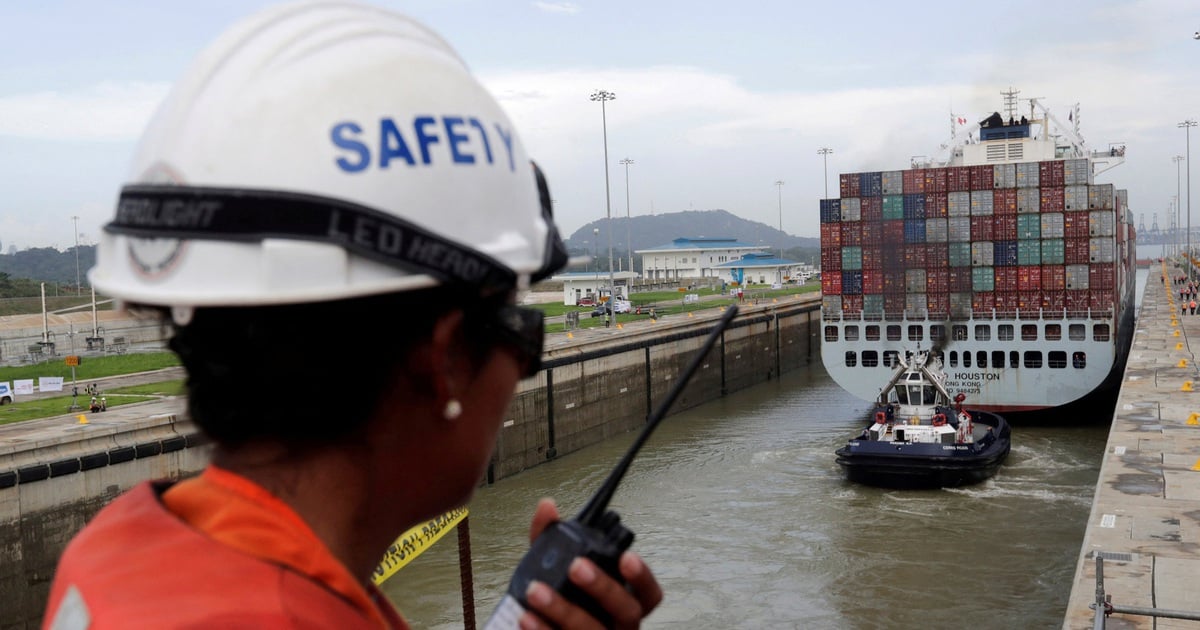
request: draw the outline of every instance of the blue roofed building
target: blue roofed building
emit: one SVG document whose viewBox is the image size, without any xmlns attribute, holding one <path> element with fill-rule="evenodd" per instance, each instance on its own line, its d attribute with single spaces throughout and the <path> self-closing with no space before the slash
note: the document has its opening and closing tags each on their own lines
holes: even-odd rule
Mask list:
<svg viewBox="0 0 1200 630">
<path fill-rule="evenodd" d="M 720 268 L 724 264 L 742 259 L 744 255 L 765 251 L 767 246 L 744 243 L 729 237 L 680 237 L 670 243 L 646 249 L 635 250 L 642 258 L 642 278 L 648 281 L 667 281 L 699 278 L 728 276 L 728 272 Z"/>
<path fill-rule="evenodd" d="M 739 259 L 720 264 L 714 269 L 715 275 L 723 280 L 745 284 L 781 284 L 788 281 L 798 273 L 802 263 L 778 257 L 774 254 L 766 252 L 747 253 Z"/>
</svg>

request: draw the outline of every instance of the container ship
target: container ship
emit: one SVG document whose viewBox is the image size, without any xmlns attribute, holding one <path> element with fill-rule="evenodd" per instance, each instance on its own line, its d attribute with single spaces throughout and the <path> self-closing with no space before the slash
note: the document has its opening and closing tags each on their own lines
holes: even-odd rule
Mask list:
<svg viewBox="0 0 1200 630">
<path fill-rule="evenodd" d="M 966 393 L 972 407 L 997 412 L 1026 412 L 1062 406 L 1110 389 L 1119 382 L 1132 337 L 1135 299 L 1135 235 L 1126 191 L 1094 179 L 1124 161 L 1125 147 L 1113 145 L 1102 151 L 1089 151 L 1078 131 L 1078 105 L 1072 109 L 1065 126 L 1036 99 L 1029 99 L 1028 115 L 1017 114 L 1016 91 L 1005 92 L 1006 117 L 997 112 L 961 131 L 952 123 L 951 141 L 941 146 L 942 160 L 915 161 L 905 170 L 840 174 L 840 197 L 820 200 L 823 364 L 838 384 L 861 399 L 874 400 L 905 351 L 928 349 L 942 353 L 949 391 Z"/>
</svg>

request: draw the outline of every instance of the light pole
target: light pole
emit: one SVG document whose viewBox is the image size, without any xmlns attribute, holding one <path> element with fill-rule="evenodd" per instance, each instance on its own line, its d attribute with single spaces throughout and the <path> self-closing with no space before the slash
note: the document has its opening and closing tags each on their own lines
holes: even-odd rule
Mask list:
<svg viewBox="0 0 1200 630">
<path fill-rule="evenodd" d="M 629 263 L 629 271 L 634 271 L 634 264 L 631 235 L 631 220 L 630 207 L 629 184 L 629 165 L 634 164 L 634 160 L 627 157 L 618 162 L 625 166 L 625 179 L 627 210 L 627 240 Z"/>
<path fill-rule="evenodd" d="M 1178 257 L 1178 249 L 1180 245 L 1177 233 L 1180 227 L 1180 208 L 1182 200 L 1181 193 L 1180 163 L 1185 159 L 1183 155 L 1176 155 L 1171 158 L 1176 163 L 1177 169 L 1177 194 L 1175 198 L 1176 236 L 1176 254 Z"/>
<path fill-rule="evenodd" d="M 79 240 L 78 235 L 77 222 L 80 217 L 76 216 L 71 217 L 74 225 L 75 247 L 76 273 L 76 278 L 77 296 L 81 295 L 80 265 L 79 260 Z"/>
<path fill-rule="evenodd" d="M 610 291 L 609 309 L 611 313 L 612 324 L 616 326 L 617 320 L 615 306 L 616 295 L 613 259 L 610 188 L 609 168 L 607 148 L 606 113 L 606 102 L 615 99 L 615 94 L 604 90 L 597 90 L 590 95 L 590 100 L 600 102 L 602 107 L 602 123 L 604 150 L 606 210 L 608 225 L 609 259 Z"/>
<path fill-rule="evenodd" d="M 817 150 L 817 153 L 823 156 L 824 172 L 823 176 L 824 188 L 824 198 L 828 200 L 827 169 L 827 156 L 833 152 L 832 148 L 823 147 Z"/>
<path fill-rule="evenodd" d="M 777 186 L 778 200 L 779 222 L 779 229 L 781 233 L 781 238 L 783 238 L 782 215 L 782 210 L 781 189 L 785 182 L 781 180 L 778 180 L 773 183 Z M 780 250 L 780 258 L 783 259 L 783 247 L 781 241 Z"/>
<path fill-rule="evenodd" d="M 1187 172 L 1189 180 L 1187 188 L 1187 245 L 1185 258 L 1187 262 L 1188 280 L 1192 280 L 1192 270 L 1193 266 L 1191 256 L 1190 207 L 1190 128 L 1197 125 L 1197 121 L 1192 119 L 1187 119 L 1176 126 L 1185 128 L 1186 140 L 1186 148 Z"/>
</svg>

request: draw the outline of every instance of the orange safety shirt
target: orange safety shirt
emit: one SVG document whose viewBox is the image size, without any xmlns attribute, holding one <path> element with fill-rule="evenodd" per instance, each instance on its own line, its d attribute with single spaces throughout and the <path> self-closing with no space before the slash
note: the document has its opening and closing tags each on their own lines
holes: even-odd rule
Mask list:
<svg viewBox="0 0 1200 630">
<path fill-rule="evenodd" d="M 199 476 L 173 485 L 169 482 L 143 482 L 102 510 L 69 544 L 59 562 L 43 623 L 44 627 L 67 628 L 191 627 L 408 629 L 406 623 L 390 603 L 373 585 L 366 586 L 346 569 L 289 506 L 250 480 L 212 465 Z"/>
</svg>

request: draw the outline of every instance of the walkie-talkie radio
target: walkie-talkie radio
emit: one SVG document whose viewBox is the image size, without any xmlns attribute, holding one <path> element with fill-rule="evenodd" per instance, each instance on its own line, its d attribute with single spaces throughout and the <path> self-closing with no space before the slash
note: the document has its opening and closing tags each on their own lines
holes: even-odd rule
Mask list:
<svg viewBox="0 0 1200 630">
<path fill-rule="evenodd" d="M 544 582 L 569 601 L 579 606 L 607 627 L 611 625 L 611 616 L 595 601 L 569 580 L 568 570 L 574 558 L 582 556 L 592 560 L 599 568 L 619 582 L 623 582 L 618 567 L 620 555 L 631 546 L 635 534 L 620 523 L 620 516 L 606 508 L 635 456 L 675 401 L 723 332 L 737 313 L 737 306 L 732 306 L 727 309 L 694 358 L 660 404 L 648 418 L 644 428 L 602 485 L 574 519 L 552 523 L 537 538 L 516 569 L 505 596 L 485 626 L 485 630 L 517 629 L 519 619 L 528 607 L 525 595 L 531 580 Z"/>
</svg>

